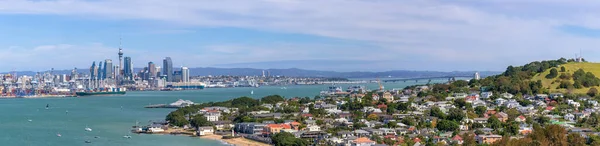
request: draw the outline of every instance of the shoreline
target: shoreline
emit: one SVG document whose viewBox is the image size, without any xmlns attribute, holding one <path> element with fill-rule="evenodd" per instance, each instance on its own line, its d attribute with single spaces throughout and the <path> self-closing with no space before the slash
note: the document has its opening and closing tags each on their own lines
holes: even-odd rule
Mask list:
<svg viewBox="0 0 600 146">
<path fill-rule="evenodd" d="M 223 139 L 223 136 L 214 134 L 212 134 L 201 136 L 196 136 L 194 132 L 178 128 L 168 128 L 170 129 L 163 131 L 165 132 L 149 133 L 144 133 L 147 134 L 169 134 L 173 135 L 172 133 L 179 133 L 174 135 L 183 135 L 184 135 L 197 138 L 220 141 L 227 144 L 227 145 L 242 146 L 271 146 L 271 145 L 264 143 L 248 139 L 242 137 L 238 138 L 227 139 Z"/>
</svg>

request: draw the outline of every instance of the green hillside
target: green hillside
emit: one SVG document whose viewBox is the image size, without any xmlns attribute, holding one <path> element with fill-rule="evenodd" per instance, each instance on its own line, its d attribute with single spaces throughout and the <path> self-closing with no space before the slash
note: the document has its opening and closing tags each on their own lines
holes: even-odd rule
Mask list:
<svg viewBox="0 0 600 146">
<path fill-rule="evenodd" d="M 556 77 L 551 79 L 545 78 L 551 72 L 549 71 L 553 68 L 545 70 L 544 72 L 537 74 L 531 78 L 531 81 L 541 80 L 543 85 L 547 89 L 551 92 L 574 93 L 585 93 L 592 87 L 585 87 L 578 89 L 574 88 L 568 89 L 557 89 L 561 83 L 561 81 L 569 81 L 572 85 L 574 82 L 573 78 L 567 79 L 561 79 L 560 77 Z M 576 62 L 568 62 L 570 63 L 563 64 L 557 67 L 552 67 L 558 71 L 558 75 L 565 74 L 571 77 L 577 70 L 582 69 L 586 72 L 590 72 L 596 76 L 596 77 L 600 77 L 600 63 L 592 63 L 586 62 L 582 63 Z M 561 67 L 565 67 L 565 72 L 561 72 Z M 598 86 L 593 86 L 596 87 Z"/>
</svg>

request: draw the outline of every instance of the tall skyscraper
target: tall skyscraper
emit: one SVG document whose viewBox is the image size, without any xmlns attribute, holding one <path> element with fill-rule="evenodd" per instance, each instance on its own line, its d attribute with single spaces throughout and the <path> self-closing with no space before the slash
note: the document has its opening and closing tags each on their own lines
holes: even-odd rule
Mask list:
<svg viewBox="0 0 600 146">
<path fill-rule="evenodd" d="M 104 78 L 103 74 L 104 72 L 103 63 L 101 60 L 98 65 L 99 65 L 99 67 L 97 77 L 98 80 L 102 80 Z"/>
<path fill-rule="evenodd" d="M 132 80 L 133 78 L 133 65 L 131 59 L 131 57 L 125 57 L 124 59 L 124 63 L 123 72 L 125 79 Z"/>
<path fill-rule="evenodd" d="M 183 67 L 181 68 L 182 76 L 182 82 L 189 82 L 190 79 L 189 74 L 189 69 L 187 67 Z"/>
<path fill-rule="evenodd" d="M 162 74 L 166 76 L 166 81 L 169 82 L 173 82 L 173 70 L 172 61 L 170 57 L 166 57 L 163 61 L 163 70 Z"/>
<path fill-rule="evenodd" d="M 93 79 L 91 80 L 95 79 L 97 73 L 97 69 L 95 61 L 94 61 L 91 67 L 90 68 L 90 79 Z"/>
<path fill-rule="evenodd" d="M 157 76 L 156 72 L 157 72 L 155 64 L 153 62 L 149 62 L 148 65 L 148 79 L 153 78 L 155 78 Z"/>
<path fill-rule="evenodd" d="M 105 60 L 104 69 L 105 67 L 104 72 L 104 78 L 114 78 L 113 75 L 113 66 L 112 61 L 111 59 L 107 59 Z"/>
</svg>

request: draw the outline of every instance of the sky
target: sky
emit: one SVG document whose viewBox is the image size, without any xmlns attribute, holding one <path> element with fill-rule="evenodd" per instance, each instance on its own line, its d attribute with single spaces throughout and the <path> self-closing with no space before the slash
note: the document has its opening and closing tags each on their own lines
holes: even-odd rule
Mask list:
<svg viewBox="0 0 600 146">
<path fill-rule="evenodd" d="M 295 68 L 338 71 L 378 71 L 401 70 L 456 71 L 502 71 L 509 65 L 522 65 L 532 61 L 556 59 L 561 57 L 574 58 L 580 51 L 587 60 L 594 62 L 600 54 L 600 0 L 581 0 L 576 2 L 565 0 L 392 0 L 223 0 L 216 1 L 186 0 L 0 0 L 0 71 L 40 71 L 56 69 L 89 68 L 93 61 L 102 61 L 106 59 L 118 60 L 117 54 L 120 42 L 126 56 L 131 56 L 135 67 L 145 67 L 150 60 L 161 66 L 163 57 L 172 57 L 174 66 L 203 67 Z"/>
</svg>

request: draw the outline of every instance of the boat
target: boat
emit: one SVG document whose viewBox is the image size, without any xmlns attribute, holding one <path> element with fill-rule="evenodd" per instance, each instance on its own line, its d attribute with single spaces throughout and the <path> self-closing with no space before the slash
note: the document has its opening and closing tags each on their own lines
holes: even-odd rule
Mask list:
<svg viewBox="0 0 600 146">
<path fill-rule="evenodd" d="M 91 133 L 92 129 L 86 126 L 85 131 L 90 131 Z"/>
<path fill-rule="evenodd" d="M 124 88 L 101 88 L 94 90 L 90 90 L 78 92 L 74 93 L 78 96 L 87 96 L 104 95 L 122 95 L 126 94 L 126 89 Z"/>
<path fill-rule="evenodd" d="M 57 134 L 57 137 L 62 137 L 62 135 L 61 134 Z"/>
<path fill-rule="evenodd" d="M 283 89 L 284 89 L 284 90 L 288 88 L 284 87 L 280 88 Z"/>
<path fill-rule="evenodd" d="M 30 122 L 32 122 L 32 120 L 30 119 L 27 120 Z"/>
<path fill-rule="evenodd" d="M 87 140 L 86 139 L 85 143 L 91 143 L 91 141 Z"/>
<path fill-rule="evenodd" d="M 128 138 L 128 139 L 132 137 L 128 135 L 124 135 L 126 136 L 123 136 L 123 138 Z"/>
<path fill-rule="evenodd" d="M 251 93 L 253 96 L 254 93 L 252 89 Z"/>
<path fill-rule="evenodd" d="M 49 104 L 47 104 L 45 108 L 45 109 L 49 109 Z"/>
</svg>

